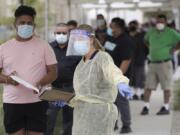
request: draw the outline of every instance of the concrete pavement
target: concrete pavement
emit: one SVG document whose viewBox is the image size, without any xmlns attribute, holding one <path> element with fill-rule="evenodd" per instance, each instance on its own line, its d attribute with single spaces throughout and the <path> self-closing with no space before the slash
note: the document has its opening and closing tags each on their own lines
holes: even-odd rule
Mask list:
<svg viewBox="0 0 180 135">
<path fill-rule="evenodd" d="M 163 91 L 159 90 L 156 91 L 152 93 L 150 108 L 150 114 L 146 116 L 141 116 L 140 113 L 142 109 L 143 103 L 142 101 L 132 101 L 130 102 L 131 106 L 132 120 L 132 127 L 133 133 L 129 134 L 130 135 L 171 135 L 172 116 L 172 111 L 170 115 L 162 116 L 157 116 L 156 114 L 159 110 L 161 107 L 163 103 Z M 115 131 L 117 132 L 113 135 L 118 135 L 121 133 L 117 133 L 120 131 Z M 121 127 L 121 126 L 122 125 L 118 126 Z"/>
</svg>

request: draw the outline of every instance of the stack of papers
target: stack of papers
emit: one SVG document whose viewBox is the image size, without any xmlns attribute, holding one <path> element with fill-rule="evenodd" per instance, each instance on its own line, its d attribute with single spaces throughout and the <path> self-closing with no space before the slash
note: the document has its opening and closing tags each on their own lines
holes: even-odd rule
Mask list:
<svg viewBox="0 0 180 135">
<path fill-rule="evenodd" d="M 38 93 L 41 91 L 39 89 L 28 82 L 15 75 L 11 75 L 10 77 L 17 82 L 22 85 L 37 92 Z"/>
<path fill-rule="evenodd" d="M 40 90 L 39 89 L 28 82 L 19 77 L 15 75 L 11 75 L 10 77 L 17 82 L 22 85 L 30 89 L 35 91 L 39 94 L 39 98 L 42 100 L 51 101 L 57 101 L 61 100 L 67 102 L 68 102 L 75 96 L 74 93 L 66 92 L 64 91 L 66 90 L 54 89 L 49 90 L 47 86 L 40 94 Z"/>
</svg>

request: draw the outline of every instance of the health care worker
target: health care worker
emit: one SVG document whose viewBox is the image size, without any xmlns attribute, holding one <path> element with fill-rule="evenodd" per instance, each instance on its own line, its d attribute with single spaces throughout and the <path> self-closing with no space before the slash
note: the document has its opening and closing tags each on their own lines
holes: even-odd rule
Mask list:
<svg viewBox="0 0 180 135">
<path fill-rule="evenodd" d="M 67 51 L 67 55 L 80 55 L 84 56 L 78 65 L 75 71 L 73 83 L 76 96 L 71 100 L 70 105 L 74 107 L 74 111 L 73 118 L 74 116 L 73 124 L 72 135 L 113 135 L 115 123 L 117 119 L 118 115 L 117 107 L 114 104 L 118 91 L 124 96 L 128 98 L 132 96 L 130 88 L 128 85 L 129 80 L 123 75 L 119 68 L 115 66 L 111 57 L 104 51 L 99 42 L 94 36 L 94 32 L 91 26 L 84 24 L 80 25 L 78 29 L 72 31 L 70 37 L 69 43 Z"/>
</svg>

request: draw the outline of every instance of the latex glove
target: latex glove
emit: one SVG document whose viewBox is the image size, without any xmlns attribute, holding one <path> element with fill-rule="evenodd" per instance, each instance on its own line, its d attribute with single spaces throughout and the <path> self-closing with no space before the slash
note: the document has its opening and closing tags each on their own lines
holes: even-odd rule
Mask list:
<svg viewBox="0 0 180 135">
<path fill-rule="evenodd" d="M 67 106 L 67 103 L 63 101 L 59 100 L 61 101 L 55 101 L 51 103 L 53 107 L 59 108 L 63 108 L 66 104 Z"/>
<path fill-rule="evenodd" d="M 124 83 L 119 83 L 118 86 L 118 90 L 122 96 L 128 99 L 131 99 L 133 95 L 132 92 L 132 91 L 128 84 Z"/>
</svg>

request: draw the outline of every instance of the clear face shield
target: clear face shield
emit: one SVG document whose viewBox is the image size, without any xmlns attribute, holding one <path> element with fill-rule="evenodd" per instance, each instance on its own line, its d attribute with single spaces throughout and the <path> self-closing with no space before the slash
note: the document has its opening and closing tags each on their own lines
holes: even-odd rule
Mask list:
<svg viewBox="0 0 180 135">
<path fill-rule="evenodd" d="M 66 55 L 69 56 L 83 56 L 87 54 L 89 52 L 90 48 L 90 36 L 93 34 L 86 32 L 88 31 L 83 30 L 75 29 L 77 30 L 73 30 L 71 31 L 69 41 Z"/>
</svg>

